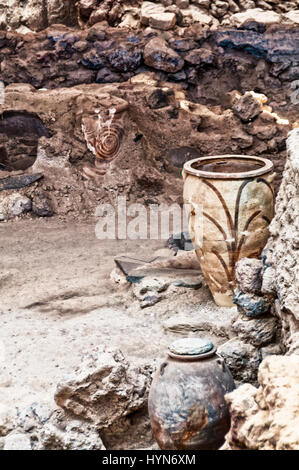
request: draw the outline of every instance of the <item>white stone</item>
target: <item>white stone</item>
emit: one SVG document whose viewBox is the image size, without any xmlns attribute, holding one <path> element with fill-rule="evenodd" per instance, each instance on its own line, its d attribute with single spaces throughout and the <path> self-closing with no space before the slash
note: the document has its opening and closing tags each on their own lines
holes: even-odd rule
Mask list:
<svg viewBox="0 0 299 470">
<path fill-rule="evenodd" d="M 241 13 L 237 13 L 231 16 L 230 22 L 232 26 L 236 26 L 238 27 L 243 25 L 246 21 L 251 20 L 261 23 L 266 25 L 274 23 L 279 23 L 281 20 L 281 15 L 273 11 L 265 11 L 259 8 L 254 8 Z"/>
<path fill-rule="evenodd" d="M 211 3 L 211 0 L 193 0 L 193 4 L 194 3 L 203 8 L 208 9 Z"/>
<path fill-rule="evenodd" d="M 152 2 L 150 2 L 146 1 L 142 3 L 141 10 L 141 23 L 144 25 L 149 25 L 149 21 L 152 16 L 153 15 L 157 15 L 161 14 L 165 12 L 165 8 L 160 4 L 156 4 Z"/>
<path fill-rule="evenodd" d="M 0 404 L 0 436 L 4 436 L 8 434 L 13 428 L 14 426 L 15 416 L 11 408 L 3 404 Z"/>
<path fill-rule="evenodd" d="M 167 30 L 172 29 L 175 25 L 176 21 L 176 17 L 175 13 L 166 12 L 164 13 L 152 14 L 149 19 L 149 23 L 151 27 L 156 29 L 163 30 Z"/>
<path fill-rule="evenodd" d="M 31 210 L 32 204 L 31 200 L 29 198 L 18 193 L 13 193 L 8 196 L 4 196 L 0 202 L 0 220 L 5 220 L 13 218 L 21 215 L 22 214 Z"/>
<path fill-rule="evenodd" d="M 61 426 L 61 417 L 56 423 L 54 419 L 51 422 L 47 423 L 41 428 L 37 450 L 105 450 L 105 448 L 99 434 L 93 425 L 85 421 L 68 418 L 64 420 L 63 426 Z"/>
<path fill-rule="evenodd" d="M 299 320 L 299 300 L 298 277 L 298 265 L 296 256 L 298 247 L 299 219 L 298 200 L 299 170 L 299 128 L 290 131 L 287 143 L 288 153 L 281 185 L 276 199 L 275 212 L 275 216 L 270 226 L 270 237 L 265 249 L 267 256 L 267 260 L 274 269 L 276 277 L 275 281 L 279 295 L 279 301 L 282 312 L 285 309 L 293 315 L 286 315 L 286 320 L 288 325 L 292 316 Z"/>
<path fill-rule="evenodd" d="M 133 285 L 133 293 L 139 300 L 143 300 L 145 296 L 152 295 L 157 295 L 165 291 L 169 286 L 171 281 L 167 278 L 158 278 L 146 277 L 140 281 L 140 283 Z"/>
<path fill-rule="evenodd" d="M 6 450 L 32 450 L 31 446 L 30 437 L 22 433 L 17 432 L 19 433 L 12 433 L 7 436 L 4 441 L 4 445 L 3 449 Z"/>
<path fill-rule="evenodd" d="M 132 412 L 146 407 L 148 392 L 151 380 L 151 371 L 149 365 L 134 366 L 129 364 L 119 350 L 104 349 L 100 351 L 94 351 L 84 358 L 79 368 L 58 385 L 55 396 L 56 403 L 68 413 L 92 422 L 100 429 L 107 428 Z"/>
<path fill-rule="evenodd" d="M 299 24 L 299 10 L 293 10 L 283 15 L 283 17 L 289 21 L 293 22 L 294 23 Z"/>
<path fill-rule="evenodd" d="M 213 21 L 213 18 L 209 15 L 205 13 L 195 5 L 189 5 L 191 6 L 187 9 L 180 10 L 184 17 L 188 16 L 192 18 L 194 22 L 197 22 L 201 24 L 207 25 L 211 25 Z"/>
<path fill-rule="evenodd" d="M 210 334 L 228 339 L 232 336 L 231 327 L 232 321 L 236 314 L 236 310 L 235 307 L 223 309 L 208 303 L 200 311 L 188 312 L 188 315 L 183 313 L 172 316 L 163 322 L 163 327 L 164 329 L 183 336 L 192 332 L 196 333 L 204 331 Z"/>
</svg>

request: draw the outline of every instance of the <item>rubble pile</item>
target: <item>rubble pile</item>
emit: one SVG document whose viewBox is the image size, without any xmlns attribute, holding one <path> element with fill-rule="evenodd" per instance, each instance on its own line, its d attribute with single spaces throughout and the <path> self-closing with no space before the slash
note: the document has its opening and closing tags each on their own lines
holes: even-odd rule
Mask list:
<svg viewBox="0 0 299 470">
<path fill-rule="evenodd" d="M 105 22 L 110 25 L 121 27 L 139 28 L 143 26 L 147 26 L 163 30 L 168 30 L 176 26 L 182 27 L 199 22 L 210 26 L 227 25 L 237 25 L 247 20 L 261 20 L 268 23 L 298 21 L 298 1 L 277 2 L 262 0 L 247 0 L 242 2 L 235 0 L 157 0 L 148 1 L 134 0 L 78 0 L 43 0 L 39 2 L 28 0 L 24 6 L 22 0 L 13 0 L 8 3 L 4 1 L 0 1 L 0 29 L 18 29 L 22 31 L 39 31 L 53 24 L 64 24 L 83 27 L 92 25 L 101 22 Z"/>
<path fill-rule="evenodd" d="M 27 450 L 104 450 L 106 445 L 109 449 L 118 448 L 134 448 L 138 442 L 149 445 L 154 445 L 147 410 L 147 399 L 152 375 L 155 369 L 155 363 L 130 364 L 119 350 L 112 350 L 105 347 L 91 351 L 83 357 L 81 365 L 57 385 L 55 400 L 59 408 L 51 408 L 48 404 L 38 403 L 33 403 L 26 409 L 19 409 L 15 417 L 9 416 L 8 410 L 3 410 L 0 419 L 3 439 L 0 438 L 0 445 L 6 450 L 20 449 Z"/>
<path fill-rule="evenodd" d="M 221 450 L 297 450 L 299 445 L 298 400 L 299 378 L 299 362 L 297 354 L 286 357 L 281 356 L 267 357 L 259 369 L 258 378 L 259 387 L 257 388 L 249 384 L 245 384 L 226 396 L 230 411 L 232 421 L 230 430 L 226 437 L 226 442 Z"/>
</svg>

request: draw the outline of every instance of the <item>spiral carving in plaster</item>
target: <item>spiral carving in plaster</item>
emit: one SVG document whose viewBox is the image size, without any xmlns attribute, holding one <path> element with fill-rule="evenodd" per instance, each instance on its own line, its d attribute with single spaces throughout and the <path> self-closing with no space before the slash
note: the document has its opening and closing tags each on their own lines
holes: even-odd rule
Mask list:
<svg viewBox="0 0 299 470">
<path fill-rule="evenodd" d="M 117 157 L 119 152 L 124 131 L 122 125 L 115 122 L 110 125 L 102 127 L 100 134 L 96 137 L 95 142 L 95 155 L 98 160 L 110 161 Z"/>
<path fill-rule="evenodd" d="M 85 167 L 84 166 L 83 173 L 86 178 L 92 178 L 92 177 L 105 174 L 109 167 L 108 163 L 115 159 L 119 153 L 124 132 L 123 123 L 123 112 L 127 107 L 127 102 L 125 104 L 109 110 L 109 117 L 105 122 L 99 110 L 92 116 L 84 116 L 82 119 L 82 129 L 89 149 L 95 156 L 95 168 Z"/>
</svg>

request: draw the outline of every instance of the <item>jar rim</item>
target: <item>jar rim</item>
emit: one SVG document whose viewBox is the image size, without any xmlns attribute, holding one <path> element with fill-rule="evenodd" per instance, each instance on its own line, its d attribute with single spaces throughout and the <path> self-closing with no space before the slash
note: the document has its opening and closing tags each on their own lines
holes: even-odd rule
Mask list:
<svg viewBox="0 0 299 470">
<path fill-rule="evenodd" d="M 250 178 L 263 175 L 273 171 L 274 166 L 272 162 L 268 159 L 263 158 L 255 156 L 239 155 L 234 155 L 228 154 L 226 155 L 220 155 L 204 157 L 200 157 L 189 161 L 184 164 L 184 172 L 191 175 L 201 177 L 215 179 L 243 179 Z M 256 169 L 240 172 L 222 172 L 201 170 L 193 167 L 196 163 L 204 163 L 215 162 L 215 164 L 219 164 L 223 162 L 227 162 L 231 160 L 232 162 L 237 159 L 246 162 L 251 163 L 255 163 L 261 167 Z"/>
</svg>

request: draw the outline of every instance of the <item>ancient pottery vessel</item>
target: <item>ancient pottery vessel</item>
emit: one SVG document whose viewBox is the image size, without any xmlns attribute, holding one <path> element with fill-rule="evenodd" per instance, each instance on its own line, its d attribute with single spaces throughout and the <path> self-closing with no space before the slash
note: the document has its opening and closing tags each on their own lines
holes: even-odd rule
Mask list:
<svg viewBox="0 0 299 470">
<path fill-rule="evenodd" d="M 224 395 L 234 389 L 234 381 L 223 359 L 218 356 L 212 343 L 206 340 L 195 338 L 187 338 L 176 341 L 170 346 L 168 356 L 155 374 L 149 395 L 149 412 L 153 433 L 161 449 L 166 450 L 200 450 L 217 449 L 223 444 L 225 435 L 228 431 L 230 426 L 230 419 Z"/>
<path fill-rule="evenodd" d="M 259 258 L 268 238 L 268 227 L 274 215 L 274 196 L 272 184 L 275 175 L 272 162 L 266 159 L 250 156 L 230 155 L 197 158 L 184 164 L 183 176 L 185 180 L 184 189 L 184 199 L 189 216 L 189 231 L 204 275 L 216 303 L 221 306 L 228 307 L 233 305 L 232 301 L 233 291 L 235 284 L 235 264 L 242 257 Z"/>
</svg>

